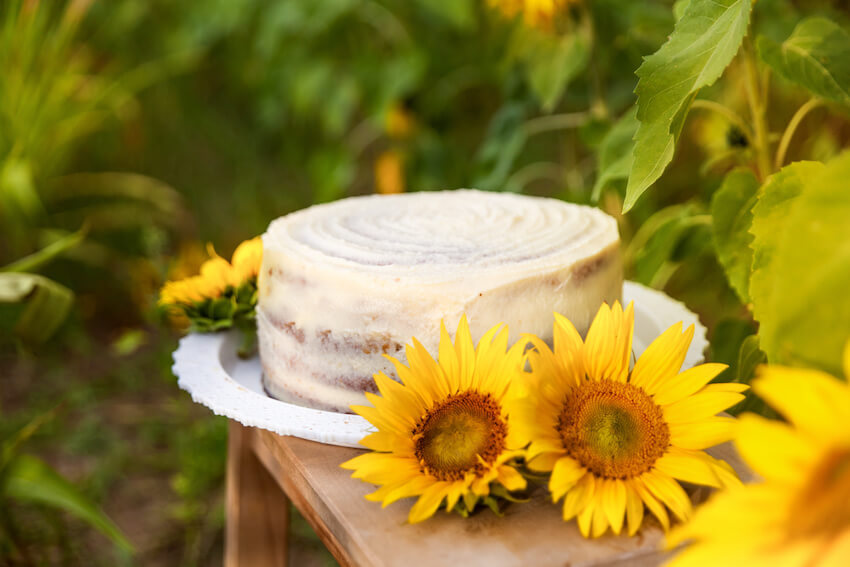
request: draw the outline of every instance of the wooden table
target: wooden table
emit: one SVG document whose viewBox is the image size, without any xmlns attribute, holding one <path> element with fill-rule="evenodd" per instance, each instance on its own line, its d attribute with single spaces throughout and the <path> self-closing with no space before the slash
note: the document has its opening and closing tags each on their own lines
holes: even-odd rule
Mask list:
<svg viewBox="0 0 850 567">
<path fill-rule="evenodd" d="M 666 556 L 657 550 L 663 534 L 657 523 L 649 519 L 635 537 L 607 535 L 595 540 L 582 539 L 574 522 L 564 523 L 560 517 L 560 506 L 552 504 L 541 487 L 528 503 L 510 506 L 501 519 L 487 509 L 467 519 L 441 512 L 420 524 L 405 523 L 412 499 L 395 503 L 386 508 L 362 498 L 374 487 L 352 478 L 338 465 L 361 451 L 354 449 L 325 445 L 292 437 L 285 437 L 231 421 L 227 475 L 225 567 L 275 567 L 287 565 L 287 538 L 290 502 L 300 511 L 341 565 L 404 567 L 455 565 L 464 567 L 551 566 L 647 567 L 660 564 Z M 728 443 L 710 452 L 729 461 L 743 477 L 749 478 Z M 699 488 L 694 498 L 704 498 L 708 491 Z"/>
</svg>

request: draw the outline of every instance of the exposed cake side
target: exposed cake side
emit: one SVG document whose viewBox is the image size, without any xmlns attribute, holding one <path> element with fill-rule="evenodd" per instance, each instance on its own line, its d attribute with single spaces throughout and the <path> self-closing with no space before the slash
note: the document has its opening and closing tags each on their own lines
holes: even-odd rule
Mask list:
<svg viewBox="0 0 850 567">
<path fill-rule="evenodd" d="M 615 220 L 597 210 L 547 199 L 469 191 L 457 191 L 349 199 L 308 209 L 274 221 L 264 236 L 264 259 L 260 279 L 258 329 L 267 390 L 277 398 L 343 412 L 353 403 L 364 403 L 363 390 L 374 390 L 371 374 L 383 370 L 392 376 L 392 366 L 382 355 L 389 354 L 404 360 L 404 345 L 415 335 L 432 352 L 437 346 L 441 318 L 451 330 L 466 312 L 475 340 L 495 323 L 508 323 L 514 339 L 523 331 L 551 338 L 553 310 L 569 316 L 583 333 L 602 301 L 619 299 L 623 282 Z"/>
</svg>

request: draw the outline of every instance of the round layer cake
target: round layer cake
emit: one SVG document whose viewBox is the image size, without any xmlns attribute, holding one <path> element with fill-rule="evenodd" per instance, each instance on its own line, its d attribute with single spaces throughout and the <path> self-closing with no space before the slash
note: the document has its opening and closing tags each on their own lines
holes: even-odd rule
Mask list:
<svg viewBox="0 0 850 567">
<path fill-rule="evenodd" d="M 603 301 L 612 302 L 621 297 L 622 277 L 616 221 L 599 210 L 550 199 L 466 190 L 357 197 L 309 208 L 274 220 L 263 237 L 263 264 L 260 272 L 257 317 L 260 353 L 266 391 L 277 399 L 325 410 L 349 412 L 349 405 L 365 403 L 364 391 L 377 391 L 372 376 L 381 370 L 394 377 L 393 367 L 383 354 L 405 360 L 404 345 L 415 336 L 431 352 L 436 352 L 441 319 L 452 332 L 465 312 L 475 341 L 496 323 L 508 324 L 514 340 L 521 333 L 533 333 L 548 341 L 552 335 L 553 311 L 566 315 L 583 334 Z"/>
</svg>

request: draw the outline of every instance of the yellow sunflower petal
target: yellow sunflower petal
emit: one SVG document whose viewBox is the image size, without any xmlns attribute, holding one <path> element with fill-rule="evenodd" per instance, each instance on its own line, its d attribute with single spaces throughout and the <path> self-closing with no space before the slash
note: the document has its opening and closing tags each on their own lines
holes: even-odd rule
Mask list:
<svg viewBox="0 0 850 567">
<path fill-rule="evenodd" d="M 591 536 L 595 538 L 599 537 L 605 533 L 609 525 L 607 516 L 600 502 L 594 503 L 591 531 Z"/>
<path fill-rule="evenodd" d="M 525 489 L 527 484 L 527 480 L 511 466 L 501 466 L 498 470 L 498 475 L 497 479 L 508 491 L 517 491 Z"/>
<path fill-rule="evenodd" d="M 669 423 L 671 445 L 685 449 L 702 450 L 730 440 L 734 436 L 735 419 L 722 417 L 715 417 L 698 422 L 690 423 Z"/>
<path fill-rule="evenodd" d="M 640 477 L 644 484 L 655 497 L 661 502 L 668 507 L 679 520 L 684 521 L 690 517 L 692 510 L 692 505 L 687 495 L 682 487 L 674 480 L 669 476 L 659 471 L 651 471 L 644 474 Z"/>
<path fill-rule="evenodd" d="M 470 332 L 468 323 L 465 313 L 459 321 L 455 336 L 455 349 L 457 364 L 459 391 L 465 391 L 471 387 L 475 370 L 476 355 L 475 348 Z"/>
<path fill-rule="evenodd" d="M 437 482 L 426 489 L 412 507 L 408 516 L 408 522 L 412 524 L 420 522 L 432 516 L 437 510 L 444 499 L 448 494 L 451 483 L 447 482 Z"/>
<path fill-rule="evenodd" d="M 801 470 L 808 470 L 822 453 L 822 448 L 807 436 L 801 435 L 785 424 L 749 414 L 745 414 L 739 418 L 735 443 L 737 449 L 745 461 L 756 473 L 765 478 L 785 483 L 799 482 Z"/>
<path fill-rule="evenodd" d="M 833 439 L 836 432 L 835 423 L 850 423 L 850 385 L 827 374 L 817 371 L 770 365 L 761 367 L 758 378 L 753 382 L 753 387 L 758 395 L 800 429 L 820 438 Z"/>
<path fill-rule="evenodd" d="M 586 538 L 592 537 L 592 522 L 594 514 L 594 504 L 592 499 L 587 504 L 577 515 L 577 524 L 582 535 Z"/>
<path fill-rule="evenodd" d="M 644 389 L 648 394 L 652 395 L 665 389 L 669 381 L 678 374 L 686 355 L 694 333 L 694 326 L 690 325 L 683 334 L 681 321 L 668 329 L 654 340 L 647 348 L 637 361 L 631 374 L 630 382 Z"/>
<path fill-rule="evenodd" d="M 707 363 L 689 369 L 668 380 L 662 389 L 658 389 L 653 395 L 654 401 L 660 405 L 666 405 L 683 399 L 697 392 L 729 366 L 717 363 Z"/>
<path fill-rule="evenodd" d="M 620 480 L 608 480 L 603 482 L 601 498 L 601 504 L 608 522 L 612 530 L 615 534 L 619 534 L 623 525 L 627 501 L 627 490 L 624 482 Z"/>
<path fill-rule="evenodd" d="M 637 490 L 635 490 L 631 481 L 626 481 L 626 513 L 628 528 L 628 535 L 633 536 L 641 526 L 643 520 L 644 510 L 644 505 Z"/>
<path fill-rule="evenodd" d="M 632 302 L 624 312 L 619 302 L 615 302 L 613 308 L 604 303 L 600 308 L 588 332 L 583 353 L 585 371 L 589 379 L 597 381 L 608 380 L 623 382 L 628 378 L 629 364 L 630 360 L 634 325 L 634 312 Z"/>
<path fill-rule="evenodd" d="M 593 475 L 587 474 L 582 477 L 570 491 L 565 495 L 562 511 L 564 521 L 568 521 L 582 512 L 592 501 L 596 492 L 596 482 Z"/>
<path fill-rule="evenodd" d="M 573 324 L 565 317 L 558 313 L 554 313 L 555 322 L 553 328 L 554 341 L 553 346 L 564 378 L 570 385 L 584 378 L 585 372 L 584 363 L 582 352 L 584 346 L 580 335 Z"/>
<path fill-rule="evenodd" d="M 536 472 L 547 472 L 552 471 L 556 463 L 564 456 L 562 452 L 550 452 L 548 453 L 542 453 L 535 456 L 533 460 L 530 460 L 527 464 L 530 469 Z"/>
<path fill-rule="evenodd" d="M 632 486 L 639 496 L 644 504 L 653 514 L 657 519 L 665 532 L 669 530 L 670 524 L 669 517 L 664 506 L 656 499 L 645 485 L 641 477 L 632 481 Z"/>
<path fill-rule="evenodd" d="M 387 485 L 393 487 L 382 495 L 382 507 L 386 507 L 398 500 L 422 494 L 426 489 L 435 482 L 431 477 L 419 476 L 413 478 L 399 485 Z"/>
<path fill-rule="evenodd" d="M 665 421 L 669 423 L 689 423 L 711 417 L 736 404 L 744 399 L 744 395 L 736 392 L 710 391 L 703 391 L 668 405 L 662 408 Z"/>
<path fill-rule="evenodd" d="M 558 460 L 553 469 L 549 482 L 549 489 L 552 495 L 554 502 L 558 500 L 577 483 L 579 479 L 587 473 L 586 469 L 573 459 L 565 456 Z"/>
<path fill-rule="evenodd" d="M 461 389 L 460 378 L 461 372 L 457 354 L 444 322 L 441 322 L 438 362 L 449 383 L 450 393 L 456 393 Z"/>
<path fill-rule="evenodd" d="M 711 457 L 699 451 L 688 451 L 671 447 L 668 452 L 656 461 L 655 468 L 659 471 L 675 479 L 691 483 L 719 488 L 725 486 L 729 481 L 725 470 L 720 469 Z"/>
</svg>

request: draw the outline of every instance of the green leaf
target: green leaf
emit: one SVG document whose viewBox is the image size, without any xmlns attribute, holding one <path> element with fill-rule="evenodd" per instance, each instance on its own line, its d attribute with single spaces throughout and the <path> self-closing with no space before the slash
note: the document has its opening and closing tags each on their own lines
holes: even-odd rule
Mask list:
<svg viewBox="0 0 850 567">
<path fill-rule="evenodd" d="M 759 348 L 759 340 L 757 335 L 751 335 L 742 342 L 738 356 L 734 381 L 743 384 L 750 384 L 755 376 L 758 367 L 767 362 L 766 354 Z M 766 405 L 764 401 L 751 390 L 748 390 L 745 399 L 728 410 L 732 415 L 737 415 L 746 411 L 758 413 L 768 417 L 775 417 L 776 413 Z"/>
<path fill-rule="evenodd" d="M 3 497 L 23 502 L 36 503 L 64 510 L 82 519 L 108 537 L 116 545 L 126 551 L 132 551 L 133 547 L 115 524 L 95 505 L 77 490 L 72 484 L 41 460 L 29 455 L 19 455 L 12 460 L 6 468 L 0 483 L 0 493 Z"/>
<path fill-rule="evenodd" d="M 658 280 L 663 273 L 662 269 L 671 261 L 679 245 L 691 229 L 704 222 L 702 215 L 695 215 L 693 206 L 672 206 L 657 212 L 646 221 L 630 245 L 630 250 L 637 246 L 634 256 L 634 280 L 649 286 L 664 284 Z"/>
<path fill-rule="evenodd" d="M 599 174 L 593 188 L 592 199 L 595 203 L 600 198 L 604 189 L 617 181 L 627 179 L 632 166 L 633 158 L 633 140 L 639 124 L 636 117 L 637 108 L 633 106 L 609 131 L 600 142 L 598 168 Z"/>
<path fill-rule="evenodd" d="M 85 224 L 81 229 L 73 233 L 69 233 L 61 236 L 40 250 L 3 267 L 0 267 L 0 272 L 27 272 L 37 270 L 82 242 L 88 230 L 88 226 Z"/>
<path fill-rule="evenodd" d="M 0 476 L 2 476 L 2 472 L 5 467 L 12 459 L 20 446 L 36 433 L 44 424 L 55 416 L 59 406 L 37 415 L 19 430 L 3 441 L 0 451 Z"/>
<path fill-rule="evenodd" d="M 691 0 L 669 39 L 657 52 L 646 58 L 636 73 L 640 79 L 635 92 L 638 96 L 637 118 L 640 123 L 635 139 L 634 159 L 630 173 L 623 211 L 628 211 L 642 194 L 659 178 L 673 157 L 675 145 L 690 104 L 699 89 L 714 83 L 735 55 L 746 33 L 751 5 L 751 0 Z"/>
<path fill-rule="evenodd" d="M 759 200 L 753 210 L 753 273 L 749 284 L 754 316 L 760 323 L 759 334 L 762 348 L 771 363 L 820 368 L 835 375 L 842 375 L 842 349 L 850 335 L 850 297 L 847 293 L 850 274 L 850 196 L 846 183 L 850 176 L 850 151 L 825 164 L 801 162 L 785 167 L 762 187 Z"/>
<path fill-rule="evenodd" d="M 26 341 L 36 343 L 44 342 L 54 333 L 65 319 L 73 303 L 73 293 L 67 288 L 43 276 L 24 273 L 0 273 L 0 303 L 22 303 L 26 306 L 15 324 L 14 333 Z"/>
<path fill-rule="evenodd" d="M 521 61 L 530 87 L 539 101 L 544 111 L 551 112 L 559 102 L 568 84 L 585 69 L 589 61 L 591 40 L 588 26 L 582 23 L 569 33 L 561 35 L 542 33 L 538 30 L 524 25 L 518 26 L 512 41 L 511 49 L 514 53 L 514 57 Z"/>
<path fill-rule="evenodd" d="M 816 95 L 828 100 L 850 106 L 850 35 L 840 26 L 829 19 L 818 17 L 811 17 L 800 22 L 789 37 L 781 44 L 761 35 L 757 41 L 758 52 L 762 59 L 784 78 L 807 89 Z"/>
<path fill-rule="evenodd" d="M 752 259 L 752 250 L 749 245 L 753 237 L 749 232 L 752 221 L 752 208 L 756 201 L 759 183 L 750 169 L 740 168 L 728 173 L 721 186 L 712 197 L 711 208 L 713 223 L 713 233 L 718 259 L 725 271 L 731 285 L 743 303 L 748 303 L 748 289 Z"/>
</svg>

